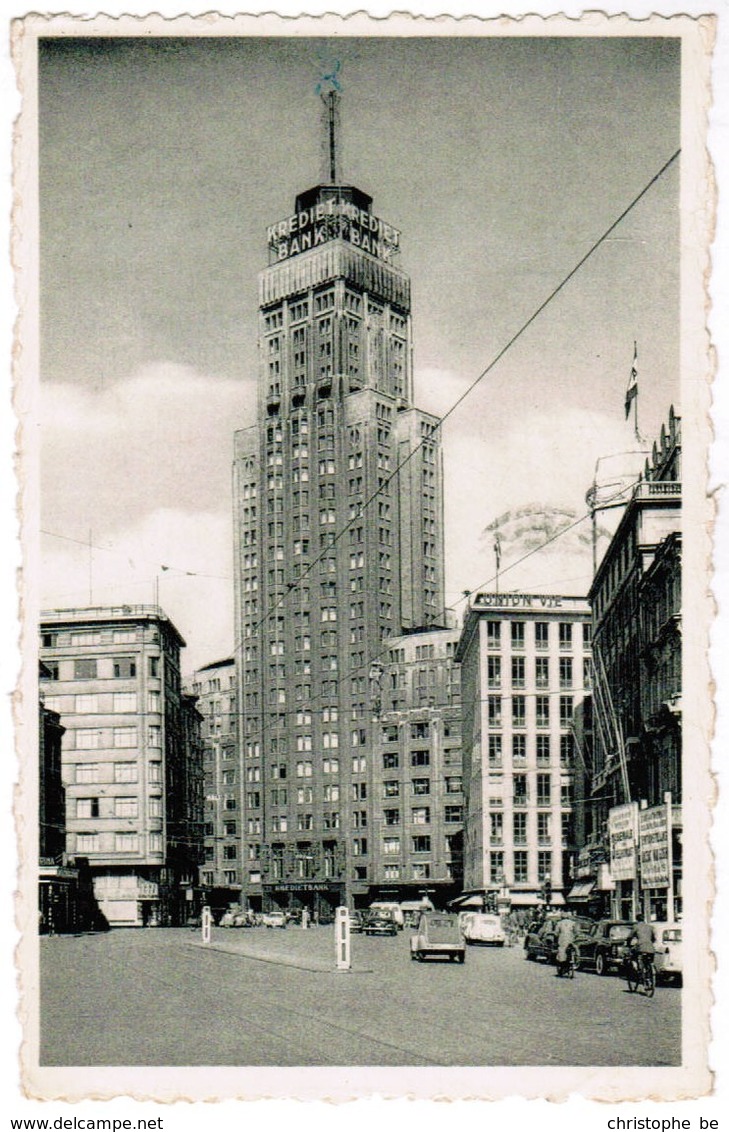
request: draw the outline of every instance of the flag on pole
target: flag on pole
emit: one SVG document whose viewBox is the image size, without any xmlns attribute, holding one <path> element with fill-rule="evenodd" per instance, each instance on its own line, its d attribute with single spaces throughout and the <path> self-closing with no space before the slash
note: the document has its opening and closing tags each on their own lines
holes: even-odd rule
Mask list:
<svg viewBox="0 0 729 1132">
<path fill-rule="evenodd" d="M 634 342 L 634 356 L 628 385 L 625 397 L 625 410 L 626 420 L 628 419 L 632 402 L 636 399 L 638 394 L 637 353 L 637 343 Z"/>
<path fill-rule="evenodd" d="M 494 537 L 494 551 L 496 563 L 496 571 L 498 572 L 500 568 L 501 558 L 501 546 L 500 537 L 497 532 Z"/>
</svg>

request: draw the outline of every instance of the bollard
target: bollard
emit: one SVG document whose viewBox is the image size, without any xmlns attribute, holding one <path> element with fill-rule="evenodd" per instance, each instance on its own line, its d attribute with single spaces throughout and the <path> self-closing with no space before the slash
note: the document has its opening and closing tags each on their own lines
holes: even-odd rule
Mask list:
<svg viewBox="0 0 729 1132">
<path fill-rule="evenodd" d="M 351 969 L 350 939 L 350 926 L 349 913 L 347 907 L 337 907 L 335 914 L 335 937 L 336 959 L 336 969 L 340 971 L 347 971 Z"/>
<path fill-rule="evenodd" d="M 209 906 L 203 906 L 201 917 L 202 937 L 203 944 L 209 944 L 211 941 L 212 917 L 211 911 Z"/>
<path fill-rule="evenodd" d="M 309 926 L 309 913 L 307 908 L 303 908 L 301 915 L 301 926 L 302 930 L 307 930 Z"/>
</svg>

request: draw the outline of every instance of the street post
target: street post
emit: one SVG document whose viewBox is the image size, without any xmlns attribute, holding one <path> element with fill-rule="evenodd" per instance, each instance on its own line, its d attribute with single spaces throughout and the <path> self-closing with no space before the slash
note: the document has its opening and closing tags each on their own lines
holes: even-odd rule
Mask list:
<svg viewBox="0 0 729 1132">
<path fill-rule="evenodd" d="M 345 907 L 337 907 L 335 914 L 335 931 L 336 965 L 337 971 L 347 971 L 351 969 L 350 928 L 349 910 Z"/>
</svg>

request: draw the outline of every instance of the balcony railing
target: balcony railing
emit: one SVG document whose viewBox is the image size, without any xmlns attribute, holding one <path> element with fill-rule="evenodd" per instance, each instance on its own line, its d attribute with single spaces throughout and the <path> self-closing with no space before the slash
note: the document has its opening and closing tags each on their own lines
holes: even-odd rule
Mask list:
<svg viewBox="0 0 729 1132">
<path fill-rule="evenodd" d="M 680 500 L 681 496 L 681 483 L 677 481 L 644 481 L 636 486 L 633 497 L 635 500 L 644 501 L 659 497 L 666 498 L 666 497 Z"/>
</svg>

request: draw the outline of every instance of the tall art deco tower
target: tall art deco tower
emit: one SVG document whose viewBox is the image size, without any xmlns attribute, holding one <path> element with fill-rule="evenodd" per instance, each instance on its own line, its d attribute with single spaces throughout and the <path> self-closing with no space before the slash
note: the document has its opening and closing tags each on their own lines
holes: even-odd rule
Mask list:
<svg viewBox="0 0 729 1132">
<path fill-rule="evenodd" d="M 259 368 L 257 425 L 236 434 L 234 468 L 236 614 L 236 653 L 241 730 L 243 897 L 254 908 L 305 906 L 322 913 L 344 902 L 363 901 L 371 878 L 369 843 L 373 840 L 373 751 L 388 638 L 443 622 L 442 464 L 437 418 L 414 408 L 409 277 L 396 265 L 401 233 L 373 213 L 371 196 L 341 181 L 338 168 L 338 92 L 322 95 L 325 168 L 322 183 L 297 196 L 292 214 L 267 227 L 269 264 L 259 276 Z"/>
</svg>

